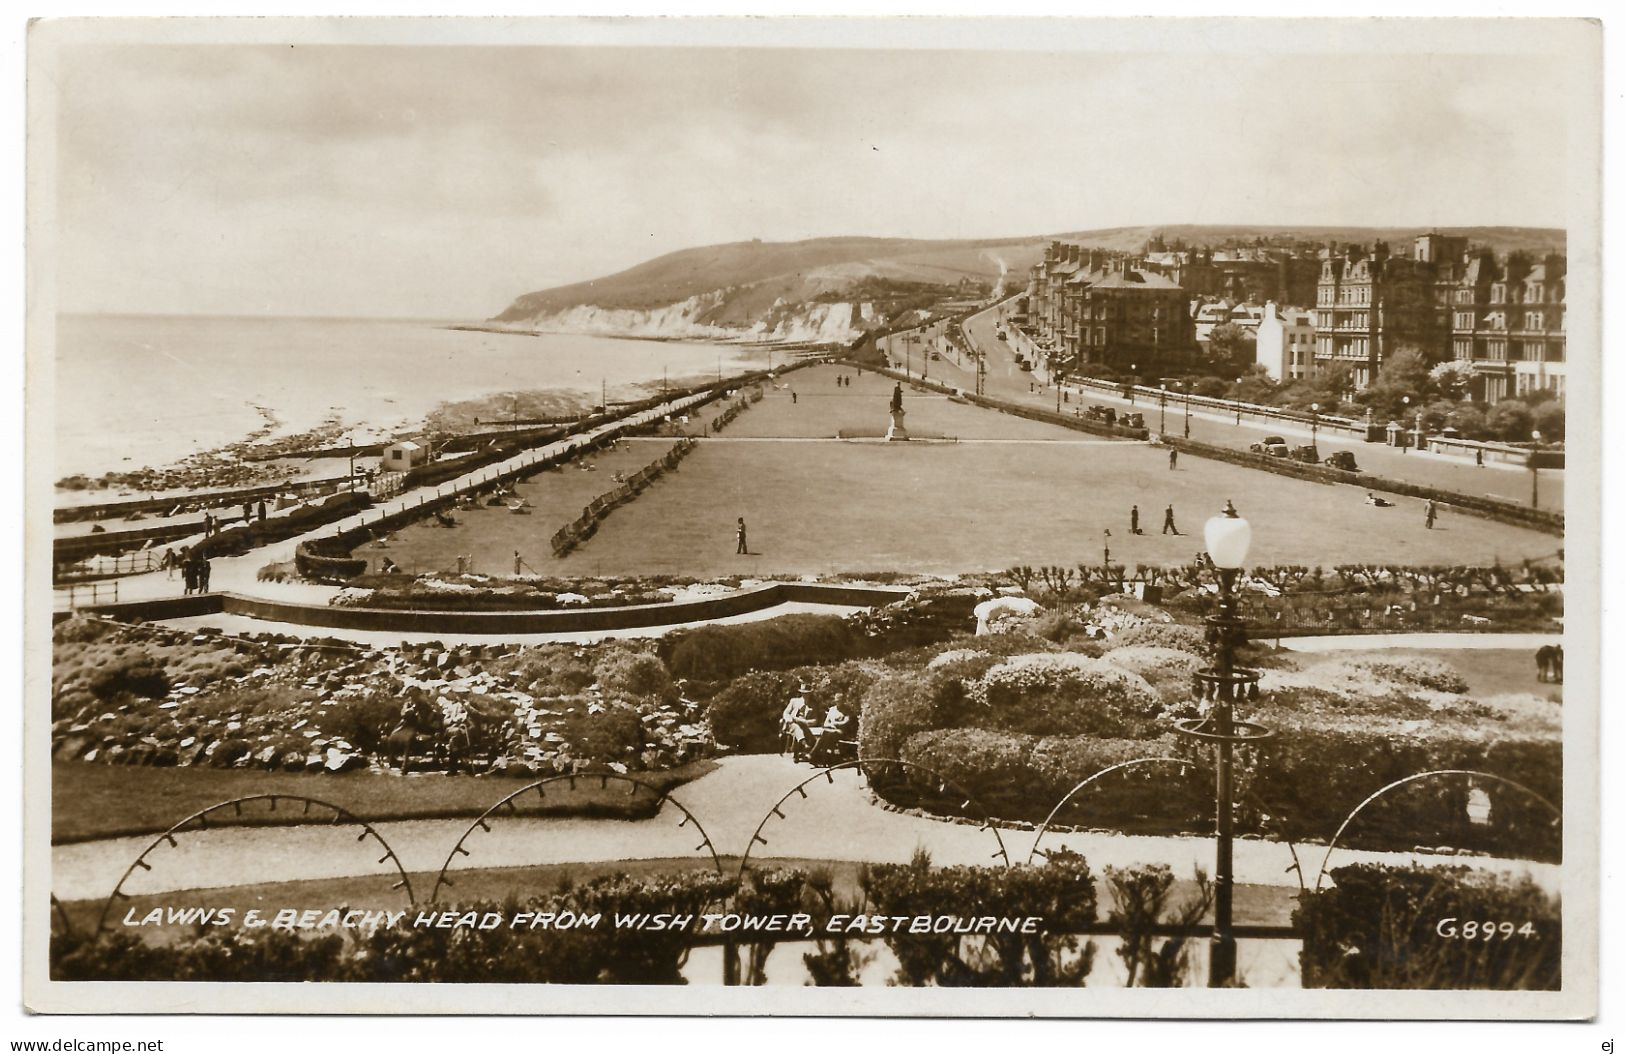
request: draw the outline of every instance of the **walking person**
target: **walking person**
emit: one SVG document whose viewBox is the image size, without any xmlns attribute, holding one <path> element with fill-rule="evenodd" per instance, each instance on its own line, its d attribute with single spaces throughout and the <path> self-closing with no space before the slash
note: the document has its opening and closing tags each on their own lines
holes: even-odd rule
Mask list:
<svg viewBox="0 0 1625 1054">
<path fill-rule="evenodd" d="M 791 392 L 792 400 L 792 404 L 795 405 L 798 400 L 798 395 L 793 389 Z"/>
<path fill-rule="evenodd" d="M 745 520 L 741 517 L 737 519 L 736 535 L 737 541 L 736 554 L 748 554 L 747 537 L 747 530 Z"/>
<path fill-rule="evenodd" d="M 1169 461 L 1168 466 L 1170 471 L 1176 470 L 1177 466 L 1178 452 L 1177 448 L 1170 448 L 1169 453 Z"/>
<path fill-rule="evenodd" d="M 251 502 L 245 500 L 242 507 L 242 519 L 245 524 L 249 523 L 252 519 L 252 507 Z"/>
<path fill-rule="evenodd" d="M 1434 528 L 1437 518 L 1437 506 L 1433 499 L 1428 499 L 1425 506 L 1425 528 L 1430 530 Z"/>
<path fill-rule="evenodd" d="M 1139 524 L 1139 512 L 1137 504 L 1131 506 L 1130 519 L 1130 530 L 1132 535 L 1138 535 L 1142 533 Z"/>
<path fill-rule="evenodd" d="M 200 556 L 198 564 L 198 591 L 201 593 L 209 593 L 210 574 L 211 570 L 210 562 L 206 556 Z"/>
<path fill-rule="evenodd" d="M 1180 535 L 1175 523 L 1175 519 L 1173 507 L 1170 503 L 1166 508 L 1162 530 L 1163 535 L 1171 533 L 1176 536 Z"/>
<path fill-rule="evenodd" d="M 196 590 L 198 581 L 198 566 L 194 555 L 188 554 L 182 565 L 182 572 L 184 588 L 184 595 L 191 595 Z"/>
</svg>

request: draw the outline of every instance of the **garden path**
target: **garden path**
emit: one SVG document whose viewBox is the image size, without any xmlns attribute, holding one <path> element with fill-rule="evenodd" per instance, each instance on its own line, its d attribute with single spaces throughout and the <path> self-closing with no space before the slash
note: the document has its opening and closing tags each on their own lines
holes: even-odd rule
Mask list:
<svg viewBox="0 0 1625 1054">
<path fill-rule="evenodd" d="M 720 855 L 736 857 L 753 845 L 752 862 L 783 858 L 904 863 L 923 847 L 938 865 L 994 864 L 1000 842 L 990 830 L 893 811 L 875 803 L 853 769 L 831 772 L 826 781 L 816 769 L 773 754 L 723 758 L 716 769 L 676 790 L 673 796 L 698 818 Z M 224 828 L 186 834 L 153 854 L 151 871 L 137 872 L 125 888 L 132 895 L 261 883 L 392 873 L 372 841 L 358 842 L 354 828 L 321 826 Z M 693 825 L 678 826 L 683 814 L 669 803 L 656 816 L 640 821 L 579 817 L 502 819 L 468 840 L 458 866 L 477 868 L 704 856 Z M 1212 873 L 1213 841 L 1203 837 L 1134 836 L 1097 832 L 1045 835 L 1045 848 L 1065 847 L 1083 853 L 1097 872 L 1105 866 L 1164 862 L 1182 879 L 1199 867 Z M 52 892 L 63 901 L 107 897 L 131 861 L 154 839 L 142 836 L 52 847 Z M 1295 888 L 1298 858 L 1311 886 L 1326 849 L 1292 846 L 1244 838 L 1234 845 L 1237 883 Z M 466 819 L 386 822 L 376 826 L 410 873 L 437 872 L 470 824 Z M 1561 875 L 1556 865 L 1474 858 L 1473 866 L 1529 875 L 1546 887 L 1556 889 Z M 1333 866 L 1360 861 L 1435 864 L 1462 862 L 1457 857 L 1415 853 L 1340 852 Z M 1012 862 L 1025 862 L 1036 838 L 1031 830 L 1002 830 L 1000 836 Z M 759 822 L 771 816 L 761 833 L 767 844 L 752 843 Z M 771 815 L 774 804 L 788 794 L 781 817 Z M 331 797 L 342 800 L 342 777 L 337 777 Z M 810 778 L 804 799 L 793 789 Z"/>
</svg>

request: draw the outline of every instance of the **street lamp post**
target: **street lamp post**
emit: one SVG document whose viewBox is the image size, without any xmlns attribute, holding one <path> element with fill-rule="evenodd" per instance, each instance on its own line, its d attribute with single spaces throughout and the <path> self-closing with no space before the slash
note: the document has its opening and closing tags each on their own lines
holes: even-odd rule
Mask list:
<svg viewBox="0 0 1625 1054">
<path fill-rule="evenodd" d="M 1135 391 L 1138 368 L 1137 363 L 1131 363 L 1131 371 L 1129 381 L 1129 401 L 1132 406 L 1135 401 Z"/>
<path fill-rule="evenodd" d="M 1529 455 L 1528 462 L 1531 473 L 1531 509 L 1538 509 L 1538 466 L 1537 457 L 1541 440 L 1541 433 L 1537 430 L 1532 430 L 1531 435 L 1534 445 Z"/>
<path fill-rule="evenodd" d="M 1182 383 L 1185 400 L 1184 431 L 1184 438 L 1189 439 L 1190 435 L 1191 408 L 1190 399 L 1190 381 L 1187 376 Z"/>
<path fill-rule="evenodd" d="M 1271 735 L 1268 729 L 1251 722 L 1235 720 L 1234 706 L 1237 702 L 1256 699 L 1260 671 L 1236 666 L 1236 651 L 1247 640 L 1245 622 L 1239 617 L 1236 585 L 1250 545 L 1251 527 L 1228 500 L 1224 512 L 1208 520 L 1203 530 L 1207 554 L 1219 577 L 1219 612 L 1207 619 L 1210 639 L 1215 642 L 1215 663 L 1196 673 L 1193 686 L 1206 707 L 1204 717 L 1176 721 L 1178 731 L 1216 746 L 1216 859 L 1214 883 L 1214 924 L 1211 937 L 1209 987 L 1233 986 L 1236 973 L 1236 944 L 1233 925 L 1234 748 L 1237 743 L 1255 742 Z"/>
<path fill-rule="evenodd" d="M 1165 434 L 1165 419 L 1167 396 L 1167 382 L 1161 383 L 1161 392 L 1159 404 L 1159 427 L 1158 431 L 1159 435 Z"/>
<path fill-rule="evenodd" d="M 1410 398 L 1408 395 L 1402 397 L 1402 408 L 1401 421 L 1409 422 L 1411 416 L 1409 410 Z M 1408 453 L 1409 445 L 1409 436 L 1402 434 L 1400 438 L 1400 448 L 1402 453 Z M 1410 431 L 1407 427 L 1406 432 Z"/>
<path fill-rule="evenodd" d="M 1318 402 L 1311 405 L 1312 417 L 1312 437 L 1311 448 L 1318 454 L 1318 418 L 1319 406 Z"/>
</svg>

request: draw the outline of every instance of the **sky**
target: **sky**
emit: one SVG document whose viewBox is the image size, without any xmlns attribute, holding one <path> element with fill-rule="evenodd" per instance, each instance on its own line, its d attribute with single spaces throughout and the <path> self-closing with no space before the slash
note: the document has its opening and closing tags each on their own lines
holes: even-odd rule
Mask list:
<svg viewBox="0 0 1625 1054">
<path fill-rule="evenodd" d="M 1565 226 L 1572 83 L 1554 57 L 1405 52 L 1323 53 L 1261 48 L 1160 51 L 490 46 L 76 45 L 61 47 L 54 72 L 56 304 L 65 311 L 485 318 L 522 293 L 612 273 L 662 253 L 709 243 L 859 234 L 926 238 L 1005 237 L 1134 224 L 1210 223 Z"/>
</svg>

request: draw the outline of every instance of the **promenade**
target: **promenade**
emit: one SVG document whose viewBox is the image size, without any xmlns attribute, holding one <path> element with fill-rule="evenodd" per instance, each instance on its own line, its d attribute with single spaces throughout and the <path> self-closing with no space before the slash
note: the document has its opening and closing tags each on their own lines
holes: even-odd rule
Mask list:
<svg viewBox="0 0 1625 1054">
<path fill-rule="evenodd" d="M 717 397 L 714 392 L 706 391 L 687 395 L 600 425 L 549 444 L 522 452 L 502 462 L 479 468 L 435 486 L 412 488 L 356 514 L 298 536 L 252 550 L 240 556 L 220 557 L 211 561 L 211 590 L 300 603 L 326 604 L 337 591 L 336 587 L 307 583 L 261 581 L 258 572 L 268 564 L 291 562 L 299 544 L 338 535 L 420 507 L 429 501 L 475 491 L 504 475 L 538 466 L 551 459 L 571 455 L 600 440 L 615 437 L 671 416 L 680 416 Z M 120 579 L 118 593 L 120 603 L 182 597 L 184 586 L 179 577 L 156 571 Z M 62 607 L 71 591 L 59 587 L 57 600 Z"/>
<path fill-rule="evenodd" d="M 1328 429 L 1315 432 L 1307 422 L 1242 417 L 1239 424 L 1233 412 L 1193 407 L 1190 412 L 1190 439 L 1244 450 L 1267 435 L 1280 435 L 1293 445 L 1307 444 L 1315 437 L 1323 457 L 1337 450 L 1351 450 L 1362 472 L 1406 482 L 1528 505 L 1532 495 L 1531 471 L 1520 465 L 1492 462 L 1480 466 L 1467 459 L 1421 451 L 1407 452 L 1378 443 L 1368 443 Z M 995 305 L 968 318 L 963 326 L 973 346 L 987 357 L 986 394 L 1054 411 L 1057 393 L 1041 370 L 1029 373 L 1018 369 L 1010 342 L 997 340 L 1001 305 Z M 1186 409 L 1176 393 L 1170 392 L 1166 402 L 1140 394 L 1131 399 L 1092 387 L 1063 385 L 1062 412 L 1079 412 L 1096 403 L 1142 413 L 1152 434 L 1184 435 Z M 929 376 L 941 382 L 975 390 L 974 363 L 945 356 L 939 361 L 929 361 Z M 1539 475 L 1539 507 L 1561 509 L 1564 498 L 1564 470 L 1542 469 Z M 921 356 L 914 355 L 914 367 L 917 375 Z"/>
</svg>

